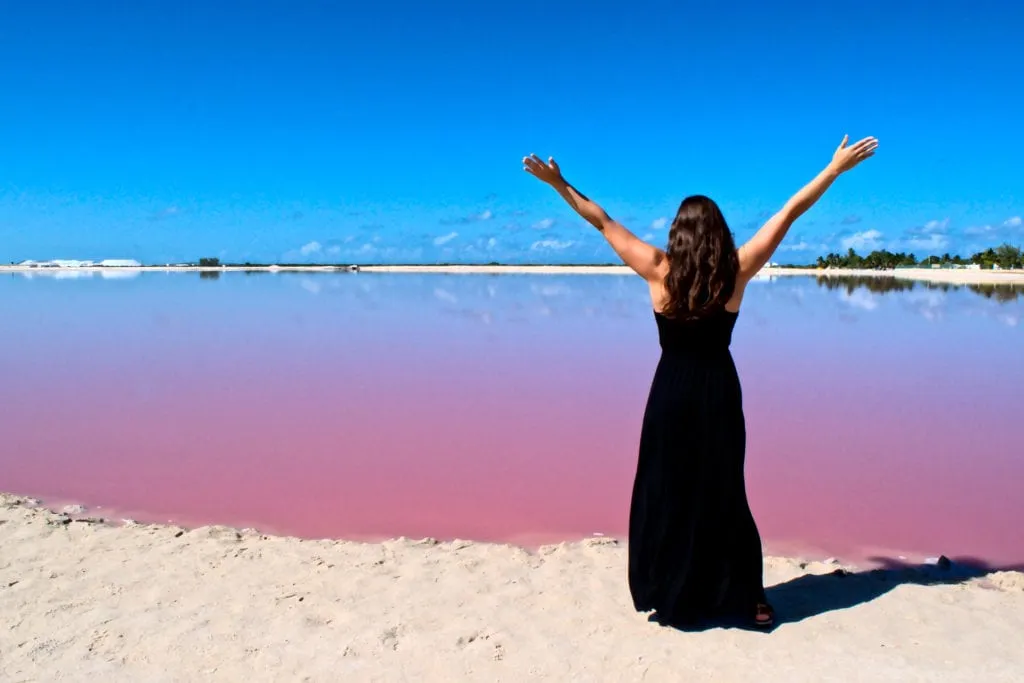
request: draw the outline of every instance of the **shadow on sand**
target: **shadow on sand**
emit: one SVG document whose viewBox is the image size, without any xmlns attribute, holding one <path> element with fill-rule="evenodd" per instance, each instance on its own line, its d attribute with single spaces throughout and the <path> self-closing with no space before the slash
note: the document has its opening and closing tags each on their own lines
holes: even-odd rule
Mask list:
<svg viewBox="0 0 1024 683">
<path fill-rule="evenodd" d="M 942 557 L 938 565 L 917 565 L 890 558 L 873 557 L 869 559 L 877 568 L 856 572 L 840 569 L 824 574 L 806 574 L 766 588 L 767 599 L 775 609 L 774 627 L 770 629 L 755 627 L 747 621 L 727 620 L 682 626 L 662 624 L 688 633 L 718 628 L 733 628 L 767 633 L 782 625 L 795 623 L 830 612 L 847 609 L 876 599 L 901 585 L 933 586 L 958 584 L 1002 571 L 1024 571 L 1024 565 L 1005 567 L 995 567 L 974 558 L 960 558 L 951 562 Z M 660 623 L 657 615 L 651 615 L 649 621 Z"/>
</svg>

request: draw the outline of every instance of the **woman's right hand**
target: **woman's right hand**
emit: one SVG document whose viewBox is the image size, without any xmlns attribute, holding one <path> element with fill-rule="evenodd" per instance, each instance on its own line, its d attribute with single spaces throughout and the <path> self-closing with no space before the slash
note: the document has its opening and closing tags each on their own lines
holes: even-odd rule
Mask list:
<svg viewBox="0 0 1024 683">
<path fill-rule="evenodd" d="M 831 164 L 838 173 L 849 171 L 862 161 L 873 155 L 878 145 L 878 139 L 869 136 L 847 147 L 848 135 L 845 136 L 835 152 Z"/>
</svg>

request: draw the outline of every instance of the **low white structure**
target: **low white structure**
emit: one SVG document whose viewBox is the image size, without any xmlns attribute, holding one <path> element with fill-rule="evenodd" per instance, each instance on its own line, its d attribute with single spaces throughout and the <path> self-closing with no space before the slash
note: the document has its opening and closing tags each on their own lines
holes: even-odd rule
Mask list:
<svg viewBox="0 0 1024 683">
<path fill-rule="evenodd" d="M 133 259 L 105 259 L 96 264 L 101 267 L 125 267 L 134 268 L 141 267 L 142 264 L 138 261 Z"/>
<path fill-rule="evenodd" d="M 94 266 L 94 261 L 71 259 L 52 259 L 54 260 L 43 261 L 27 260 L 17 264 L 22 267 L 37 268 L 82 268 Z"/>
</svg>

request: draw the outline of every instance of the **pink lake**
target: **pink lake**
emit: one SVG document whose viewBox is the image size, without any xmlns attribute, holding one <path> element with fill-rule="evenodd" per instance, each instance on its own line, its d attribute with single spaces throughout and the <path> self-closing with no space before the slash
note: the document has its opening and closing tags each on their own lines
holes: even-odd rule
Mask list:
<svg viewBox="0 0 1024 683">
<path fill-rule="evenodd" d="M 624 538 L 642 409 L 660 349 L 643 282 L 627 276 L 295 274 L 231 274 L 202 279 L 194 274 L 146 274 L 130 278 L 0 275 L 0 489 L 98 508 L 102 515 L 191 524 L 221 523 L 301 536 L 369 539 L 405 535 L 538 543 L 601 534 Z M 747 479 L 751 503 L 768 551 L 859 559 L 877 555 L 976 557 L 999 565 L 1024 564 L 1024 289 L 976 290 L 857 282 L 825 286 L 812 277 L 791 277 L 752 284 L 734 335 L 733 352 L 742 377 L 748 428 Z"/>
</svg>

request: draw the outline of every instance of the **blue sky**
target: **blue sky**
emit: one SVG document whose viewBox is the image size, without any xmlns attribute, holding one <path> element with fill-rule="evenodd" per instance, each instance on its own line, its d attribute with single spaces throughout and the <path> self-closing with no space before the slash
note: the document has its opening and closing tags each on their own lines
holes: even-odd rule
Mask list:
<svg viewBox="0 0 1024 683">
<path fill-rule="evenodd" d="M 430 262 L 610 262 L 615 255 L 557 196 L 520 169 L 523 154 L 555 155 L 568 178 L 640 235 L 664 244 L 666 222 L 684 195 L 704 192 L 719 201 L 740 240 L 825 164 L 842 135 L 879 137 L 880 154 L 846 177 L 794 229 L 777 261 L 808 261 L 827 250 L 881 246 L 918 252 L 967 251 L 1006 240 L 1024 244 L 1024 149 L 1020 38 L 1024 9 L 1012 2 L 729 3 L 637 2 L 300 2 L 296 1 L 26 2 L 5 4 L 0 36 L 0 260 L 123 257 L 158 263 L 214 256 L 233 261 Z"/>
</svg>

